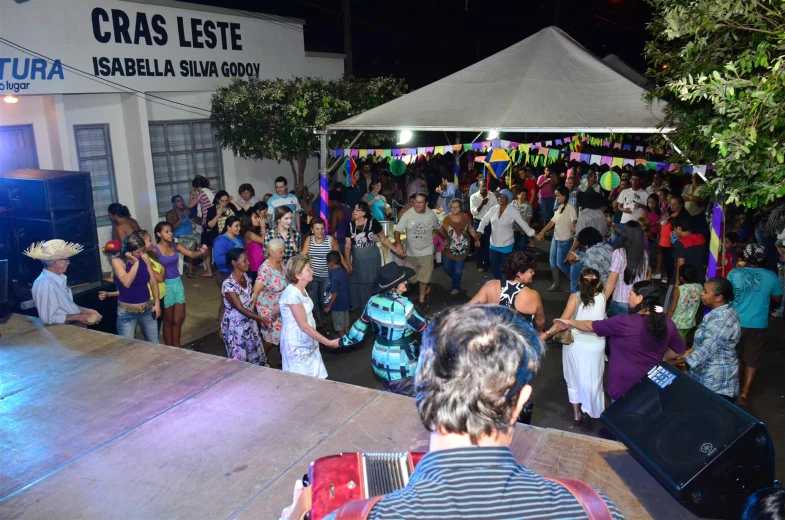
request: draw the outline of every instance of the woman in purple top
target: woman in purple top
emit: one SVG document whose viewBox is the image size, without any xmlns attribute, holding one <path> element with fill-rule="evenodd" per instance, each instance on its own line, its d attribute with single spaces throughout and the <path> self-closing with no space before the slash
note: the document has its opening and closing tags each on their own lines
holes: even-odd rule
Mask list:
<svg viewBox="0 0 785 520">
<path fill-rule="evenodd" d="M 660 303 L 659 287 L 652 281 L 639 281 L 632 286 L 629 297 L 631 309 L 629 314 L 618 315 L 608 319 L 595 321 L 583 321 L 556 319 L 555 322 L 564 328 L 572 327 L 584 332 L 592 332 L 601 337 L 609 337 L 610 351 L 607 391 L 612 401 L 618 399 L 647 374 L 649 370 L 661 362 L 674 360 L 685 351 L 685 344 L 675 325 L 665 312 Z"/>
<path fill-rule="evenodd" d="M 159 262 L 165 267 L 166 273 L 165 281 L 167 298 L 164 299 L 163 321 L 163 333 L 165 345 L 181 347 L 180 341 L 182 326 L 186 316 L 185 297 L 185 292 L 178 267 L 178 253 L 192 259 L 198 259 L 206 249 L 205 245 L 198 251 L 192 251 L 180 244 L 175 242 L 173 227 L 169 222 L 160 222 L 153 228 L 157 243 L 154 247 L 158 254 Z"/>
<path fill-rule="evenodd" d="M 158 343 L 158 330 L 156 321 L 160 313 L 160 303 L 157 283 L 149 283 L 154 277 L 151 266 L 145 253 L 145 241 L 135 233 L 125 237 L 120 254 L 111 259 L 111 263 L 118 292 L 117 329 L 120 336 L 134 339 L 137 322 L 141 327 L 145 340 L 154 343 Z"/>
</svg>

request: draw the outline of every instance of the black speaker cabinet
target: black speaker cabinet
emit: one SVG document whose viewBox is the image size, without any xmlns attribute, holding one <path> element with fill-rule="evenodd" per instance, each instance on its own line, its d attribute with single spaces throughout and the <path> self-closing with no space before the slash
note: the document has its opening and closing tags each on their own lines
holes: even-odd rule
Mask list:
<svg viewBox="0 0 785 520">
<path fill-rule="evenodd" d="M 58 239 L 81 244 L 84 248 L 83 252 L 71 258 L 71 264 L 67 273 L 70 286 L 95 282 L 101 280 L 100 255 L 93 207 L 91 182 L 89 173 L 83 172 L 27 169 L 0 173 L 0 258 L 9 259 L 9 277 L 24 286 L 32 284 L 42 270 L 42 263 L 22 255 L 22 251 L 35 242 Z"/>
<path fill-rule="evenodd" d="M 661 363 L 602 414 L 602 421 L 629 450 L 632 455 L 678 500 L 696 515 L 709 518 L 739 518 L 745 501 L 750 494 L 774 483 L 774 446 L 764 424 L 667 363 Z"/>
</svg>

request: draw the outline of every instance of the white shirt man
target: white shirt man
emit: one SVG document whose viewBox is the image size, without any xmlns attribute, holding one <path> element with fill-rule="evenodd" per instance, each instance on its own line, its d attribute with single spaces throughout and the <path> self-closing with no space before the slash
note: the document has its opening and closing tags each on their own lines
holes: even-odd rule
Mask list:
<svg viewBox="0 0 785 520">
<path fill-rule="evenodd" d="M 74 303 L 72 291 L 67 284 L 67 278 L 64 274 L 71 262 L 67 259 L 81 251 L 81 245 L 67 243 L 61 240 L 52 240 L 32 245 L 23 253 L 27 256 L 40 260 L 44 263 L 44 268 L 41 274 L 35 281 L 32 288 L 32 296 L 41 321 L 46 325 L 52 324 L 76 322 L 86 325 L 98 323 L 102 315 L 93 310 L 80 307 Z"/>
<path fill-rule="evenodd" d="M 629 221 L 636 220 L 643 215 L 643 210 L 646 206 L 649 194 L 645 190 L 640 188 L 640 177 L 634 174 L 631 178 L 631 187 L 626 189 L 621 192 L 616 202 L 623 213 L 621 217 L 621 223 L 623 224 Z"/>
<path fill-rule="evenodd" d="M 285 206 L 289 207 L 294 213 L 294 221 L 299 232 L 300 228 L 300 220 L 299 216 L 302 212 L 297 196 L 288 192 L 288 183 L 284 177 L 278 177 L 275 181 L 275 188 L 276 194 L 269 198 L 267 202 L 269 208 L 268 213 L 268 218 L 273 229 L 275 226 L 274 218 L 275 212 L 278 207 Z"/>
<path fill-rule="evenodd" d="M 479 221 L 486 215 L 491 207 L 495 206 L 498 202 L 495 195 L 491 192 L 485 191 L 483 188 L 470 196 L 470 209 L 473 219 Z M 483 200 L 487 195 L 487 200 L 483 205 Z"/>
</svg>

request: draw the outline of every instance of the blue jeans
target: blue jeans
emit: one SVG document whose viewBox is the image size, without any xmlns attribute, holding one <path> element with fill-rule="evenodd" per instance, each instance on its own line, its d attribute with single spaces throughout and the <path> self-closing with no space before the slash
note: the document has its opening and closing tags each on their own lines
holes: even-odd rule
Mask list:
<svg viewBox="0 0 785 520">
<path fill-rule="evenodd" d="M 548 198 L 539 198 L 540 210 L 540 220 L 546 223 L 550 221 L 553 217 L 554 197 Z"/>
<path fill-rule="evenodd" d="M 489 255 L 490 239 L 492 230 L 490 225 L 487 225 L 480 241 L 480 247 L 475 249 L 477 268 L 488 269 L 490 265 Z M 481 221 L 475 219 L 473 222 L 473 226 L 476 232 Z"/>
<path fill-rule="evenodd" d="M 445 272 L 452 280 L 452 290 L 460 291 L 461 289 L 462 274 L 465 260 L 455 260 L 442 256 L 443 264 L 443 268 Z"/>
<path fill-rule="evenodd" d="M 570 269 L 564 262 L 573 243 L 573 240 L 565 240 L 561 241 L 553 239 L 551 243 L 549 260 L 551 269 L 558 269 L 568 276 L 570 275 Z"/>
<path fill-rule="evenodd" d="M 501 280 L 502 278 L 502 268 L 506 260 L 510 253 L 506 252 L 502 252 L 491 248 L 490 253 L 490 258 L 491 266 L 493 271 L 494 279 Z"/>
<path fill-rule="evenodd" d="M 619 315 L 626 315 L 630 313 L 630 308 L 629 304 L 623 303 L 618 302 L 614 300 L 611 300 L 609 308 L 608 317 L 613 317 Z"/>
<path fill-rule="evenodd" d="M 578 292 L 579 288 L 579 281 L 580 273 L 583 268 L 582 259 L 586 253 L 576 248 L 575 253 L 579 258 L 580 260 L 573 263 L 570 267 L 570 292 L 574 293 Z"/>
<path fill-rule="evenodd" d="M 518 247 L 518 251 L 523 251 L 524 253 L 527 249 L 529 240 L 529 236 L 522 232 L 516 232 L 518 233 L 517 242 Z"/>
<path fill-rule="evenodd" d="M 156 321 L 152 315 L 152 305 L 149 305 L 147 310 L 143 313 L 136 313 L 125 310 L 118 307 L 117 312 L 117 327 L 118 335 L 127 338 L 134 339 L 137 322 L 140 326 L 145 340 L 152 343 L 159 343 L 158 336 L 158 326 Z"/>
<path fill-rule="evenodd" d="M 324 320 L 323 307 L 324 294 L 327 288 L 329 278 L 325 277 L 320 277 L 314 276 L 312 281 L 306 286 L 306 290 L 314 305 L 313 314 L 315 320 L 317 324 L 322 322 Z"/>
</svg>

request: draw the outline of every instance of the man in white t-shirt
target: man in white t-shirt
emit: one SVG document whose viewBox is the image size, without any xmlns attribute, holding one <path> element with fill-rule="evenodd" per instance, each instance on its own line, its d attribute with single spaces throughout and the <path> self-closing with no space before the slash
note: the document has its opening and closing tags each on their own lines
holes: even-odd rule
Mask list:
<svg viewBox="0 0 785 520">
<path fill-rule="evenodd" d="M 482 175 L 478 177 L 479 190 L 470 196 L 470 211 L 472 214 L 474 230 L 477 230 L 482 219 L 488 212 L 493 207 L 498 203 L 494 193 L 487 191 Z M 483 272 L 490 268 L 490 232 L 482 235 L 480 247 L 476 249 L 476 259 L 478 272 Z"/>
<path fill-rule="evenodd" d="M 425 304 L 426 297 L 433 270 L 434 255 L 433 236 L 433 231 L 438 230 L 440 226 L 438 218 L 427 206 L 427 194 L 419 193 L 415 195 L 413 209 L 403 214 L 393 230 L 396 243 L 399 247 L 399 253 L 404 253 L 407 266 L 415 270 L 415 275 L 412 280 L 419 282 L 419 301 L 421 305 Z M 402 232 L 406 232 L 406 248 L 405 253 L 400 248 Z"/>
<path fill-rule="evenodd" d="M 643 215 L 643 208 L 646 208 L 647 199 L 649 194 L 641 187 L 641 181 L 640 174 L 634 173 L 631 177 L 631 187 L 622 191 L 614 204 L 615 204 L 622 213 L 621 222 L 623 224 L 629 221 L 636 220 Z"/>
<path fill-rule="evenodd" d="M 289 207 L 294 213 L 293 221 L 296 223 L 297 230 L 300 230 L 300 220 L 299 216 L 302 211 L 298 200 L 296 196 L 288 192 L 288 183 L 285 177 L 281 176 L 275 179 L 275 188 L 276 194 L 269 198 L 267 202 L 269 208 L 268 215 L 272 229 L 275 229 L 274 216 L 278 207 L 285 206 Z"/>
</svg>

